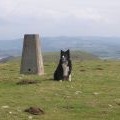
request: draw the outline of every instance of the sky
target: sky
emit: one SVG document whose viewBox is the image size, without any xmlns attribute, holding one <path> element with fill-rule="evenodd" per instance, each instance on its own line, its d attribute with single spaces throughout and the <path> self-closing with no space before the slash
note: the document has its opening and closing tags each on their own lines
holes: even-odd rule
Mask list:
<svg viewBox="0 0 120 120">
<path fill-rule="evenodd" d="M 0 3 L 0 40 L 7 39 L 12 39 L 23 38 L 24 34 L 40 34 L 40 36 L 53 36 L 51 37 L 58 36 L 107 36 L 113 36 L 120 37 L 120 0 L 1 0 Z"/>
</svg>

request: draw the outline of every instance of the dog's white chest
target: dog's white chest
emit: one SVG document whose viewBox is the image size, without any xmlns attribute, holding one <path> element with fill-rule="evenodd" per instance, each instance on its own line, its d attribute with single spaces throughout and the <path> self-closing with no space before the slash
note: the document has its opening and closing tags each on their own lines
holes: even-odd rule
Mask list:
<svg viewBox="0 0 120 120">
<path fill-rule="evenodd" d="M 63 74 L 64 76 L 68 76 L 69 68 L 66 64 L 62 64 L 63 70 Z"/>
</svg>

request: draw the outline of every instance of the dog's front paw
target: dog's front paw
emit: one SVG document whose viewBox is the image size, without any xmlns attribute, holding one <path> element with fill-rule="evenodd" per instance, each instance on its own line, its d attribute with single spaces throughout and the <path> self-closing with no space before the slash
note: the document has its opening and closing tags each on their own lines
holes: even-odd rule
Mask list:
<svg viewBox="0 0 120 120">
<path fill-rule="evenodd" d="M 59 82 L 64 82 L 61 80 L 59 80 Z"/>
<path fill-rule="evenodd" d="M 70 73 L 68 81 L 72 82 L 71 81 L 71 75 Z"/>
</svg>

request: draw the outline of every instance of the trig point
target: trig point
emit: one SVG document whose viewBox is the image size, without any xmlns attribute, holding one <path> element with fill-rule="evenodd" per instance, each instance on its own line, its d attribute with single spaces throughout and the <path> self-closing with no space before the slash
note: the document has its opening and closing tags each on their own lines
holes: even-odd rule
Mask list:
<svg viewBox="0 0 120 120">
<path fill-rule="evenodd" d="M 20 73 L 23 74 L 34 74 L 43 75 L 44 73 L 43 61 L 42 57 L 41 46 L 39 38 L 39 35 L 37 34 L 25 34 L 24 37 L 23 49 L 22 54 L 21 66 Z"/>
</svg>

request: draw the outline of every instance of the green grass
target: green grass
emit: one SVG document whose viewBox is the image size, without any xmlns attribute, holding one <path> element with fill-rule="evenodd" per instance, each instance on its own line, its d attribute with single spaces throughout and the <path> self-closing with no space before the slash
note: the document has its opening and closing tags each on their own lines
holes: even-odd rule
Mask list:
<svg viewBox="0 0 120 120">
<path fill-rule="evenodd" d="M 57 62 L 44 62 L 45 70 L 46 75 L 42 76 L 29 75 L 27 76 L 19 74 L 20 67 L 20 63 L 19 59 L 14 61 L 11 61 L 4 64 L 0 64 L 0 120 L 28 120 L 31 115 L 33 120 L 119 120 L 120 118 L 120 61 L 104 61 L 100 60 L 82 61 L 83 62 L 77 61 L 73 61 L 73 65 L 72 82 L 59 82 L 53 81 L 53 73 L 56 68 Z M 34 106 L 42 108 L 45 112 L 45 115 L 35 116 L 24 112 L 24 109 L 31 107 L 29 106 Z M 41 83 L 30 85 L 16 85 L 17 82 L 24 79 L 37 80 Z M 9 108 L 2 108 L 2 106 L 9 106 Z"/>
<path fill-rule="evenodd" d="M 90 60 L 98 60 L 99 58 L 95 55 L 82 51 L 71 51 L 71 56 L 72 60 L 77 61 Z M 59 58 L 60 57 L 59 52 L 45 52 L 44 54 L 43 52 L 43 57 L 45 62 L 57 62 Z"/>
</svg>

